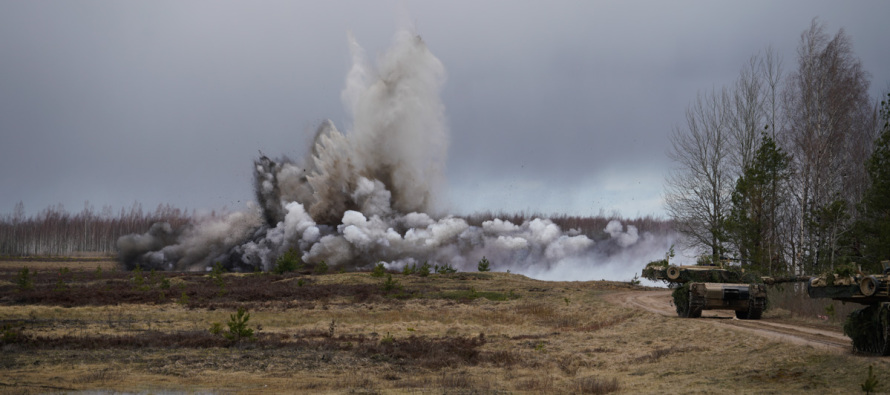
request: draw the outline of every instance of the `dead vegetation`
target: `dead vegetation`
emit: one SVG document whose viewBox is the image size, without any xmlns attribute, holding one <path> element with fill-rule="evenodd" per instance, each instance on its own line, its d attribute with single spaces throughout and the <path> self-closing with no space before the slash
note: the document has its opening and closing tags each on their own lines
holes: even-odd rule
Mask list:
<svg viewBox="0 0 890 395">
<path fill-rule="evenodd" d="M 543 282 L 505 273 L 459 273 L 422 276 L 393 274 L 400 288 L 384 289 L 384 279 L 365 273 L 314 275 L 223 274 L 221 283 L 205 273 L 143 273 L 139 283 L 136 273 L 77 268 L 66 271 L 32 266 L 33 289 L 18 289 L 19 268 L 0 269 L 0 326 L 3 330 L 0 388 L 26 393 L 92 390 L 139 392 L 189 391 L 413 393 L 650 393 L 694 391 L 719 392 L 847 392 L 857 389 L 873 359 L 829 354 L 687 320 L 624 309 L 601 300 L 604 293 L 634 288 L 626 284 L 603 282 Z M 210 331 L 213 323 L 225 323 L 239 306 L 249 310 L 253 340 L 232 341 Z M 877 369 L 879 382 L 890 382 L 887 369 Z"/>
</svg>

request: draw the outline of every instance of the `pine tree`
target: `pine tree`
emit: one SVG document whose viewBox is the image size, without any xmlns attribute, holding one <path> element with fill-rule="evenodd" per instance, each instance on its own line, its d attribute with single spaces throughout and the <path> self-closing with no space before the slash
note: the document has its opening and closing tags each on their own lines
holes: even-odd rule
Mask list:
<svg viewBox="0 0 890 395">
<path fill-rule="evenodd" d="M 772 273 L 775 266 L 770 264 L 778 258 L 778 246 L 772 234 L 777 220 L 773 215 L 775 207 L 781 206 L 780 195 L 776 190 L 775 186 L 782 183 L 789 175 L 789 157 L 779 148 L 771 137 L 763 133 L 761 139 L 761 143 L 750 166 L 745 169 L 743 175 L 738 179 L 731 198 L 731 209 L 725 225 L 728 236 L 743 264 L 763 273 Z"/>
<path fill-rule="evenodd" d="M 877 273 L 880 269 L 880 261 L 890 259 L 890 92 L 881 104 L 880 120 L 883 124 L 881 131 L 875 143 L 872 154 L 865 164 L 870 180 L 870 184 L 863 197 L 860 207 L 861 216 L 856 227 L 856 239 L 850 244 L 854 255 L 860 255 L 863 269 Z"/>
</svg>

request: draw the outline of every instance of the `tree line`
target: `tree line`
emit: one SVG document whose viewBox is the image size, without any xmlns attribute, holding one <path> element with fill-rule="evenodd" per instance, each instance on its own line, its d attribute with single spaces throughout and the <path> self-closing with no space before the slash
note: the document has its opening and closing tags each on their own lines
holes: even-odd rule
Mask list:
<svg viewBox="0 0 890 395">
<path fill-rule="evenodd" d="M 833 36 L 826 33 L 825 25 L 814 19 L 810 27 L 801 34 L 794 66 L 785 74 L 782 58 L 770 48 L 750 58 L 733 84 L 701 94 L 687 108 L 685 125 L 672 130 L 669 156 L 676 165 L 665 181 L 665 209 L 690 248 L 697 250 L 705 261 L 730 257 L 763 274 L 813 274 L 852 263 L 875 272 L 881 260 L 890 259 L 890 126 L 890 96 L 884 95 L 882 103 L 869 97 L 869 76 L 853 51 L 851 40 L 842 28 Z"/>
<path fill-rule="evenodd" d="M 191 217 L 185 212 L 168 204 L 159 206 L 153 211 L 144 211 L 141 203 L 136 202 L 128 209 L 121 208 L 117 214 L 111 206 L 105 206 L 98 212 L 87 202 L 81 212 L 74 214 L 68 213 L 61 204 L 43 209 L 37 215 L 25 216 L 24 202 L 18 202 L 12 213 L 0 216 L 0 255 L 11 256 L 45 256 L 49 255 L 68 256 L 78 252 L 88 252 L 106 254 L 113 254 L 117 252 L 116 241 L 121 236 L 134 233 L 144 233 L 154 222 L 169 222 L 174 229 L 178 229 L 187 224 Z"/>
</svg>

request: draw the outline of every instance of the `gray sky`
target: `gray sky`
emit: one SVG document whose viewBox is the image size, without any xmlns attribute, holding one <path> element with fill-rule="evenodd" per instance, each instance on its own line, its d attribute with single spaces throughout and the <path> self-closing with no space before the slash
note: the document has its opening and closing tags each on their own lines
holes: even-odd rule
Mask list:
<svg viewBox="0 0 890 395">
<path fill-rule="evenodd" d="M 136 200 L 150 210 L 162 202 L 189 209 L 239 209 L 252 198 L 250 165 L 260 150 L 270 156 L 301 157 L 318 123 L 329 117 L 344 131 L 349 123 L 339 96 L 351 61 L 346 37 L 349 30 L 372 57 L 386 49 L 399 26 L 413 26 L 449 73 L 442 94 L 451 133 L 447 187 L 453 213 L 493 211 L 583 214 L 662 215 L 662 180 L 670 163 L 665 154 L 670 129 L 683 124 L 684 111 L 697 92 L 730 84 L 748 58 L 771 44 L 782 56 L 786 72 L 795 67 L 798 39 L 815 16 L 826 22 L 829 35 L 844 27 L 871 78 L 873 98 L 890 84 L 889 1 L 781 1 L 716 2 L 646 1 L 443 1 L 439 2 L 327 1 L 20 1 L 0 0 L 0 212 L 9 214 L 20 200 L 30 214 L 60 202 L 70 211 L 81 211 L 86 200 L 95 206 L 129 207 Z"/>
</svg>

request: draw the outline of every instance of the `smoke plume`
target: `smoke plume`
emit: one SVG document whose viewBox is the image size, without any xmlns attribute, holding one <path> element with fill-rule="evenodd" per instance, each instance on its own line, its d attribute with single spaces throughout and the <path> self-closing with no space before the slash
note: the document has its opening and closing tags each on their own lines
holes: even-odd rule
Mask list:
<svg viewBox="0 0 890 395">
<path fill-rule="evenodd" d="M 495 218 L 473 227 L 464 218 L 442 215 L 437 196 L 441 196 L 449 140 L 440 90 L 445 80 L 445 69 L 419 36 L 403 30 L 396 34 L 392 45 L 372 68 L 354 37 L 348 37 L 353 60 L 341 98 L 351 117 L 350 129 L 343 133 L 329 120 L 319 126 L 309 150 L 301 160 L 273 159 L 261 154 L 254 164 L 254 184 L 256 203 L 246 210 L 219 217 L 199 218 L 188 228 L 176 233 L 167 224 L 156 224 L 146 234 L 124 236 L 118 240 L 121 261 L 127 269 L 204 270 L 217 262 L 234 271 L 270 270 L 279 256 L 292 249 L 301 252 L 304 263 L 325 262 L 333 268 L 363 268 L 381 262 L 391 269 L 413 264 L 449 265 L 461 271 L 475 270 L 477 262 L 485 256 L 495 269 L 550 279 L 630 278 L 647 261 L 658 258 L 668 249 L 673 240 L 638 232 L 637 228 L 612 221 L 599 233 L 604 236 L 596 240 L 576 230 L 565 231 L 550 220 L 538 218 L 516 223 Z"/>
</svg>

